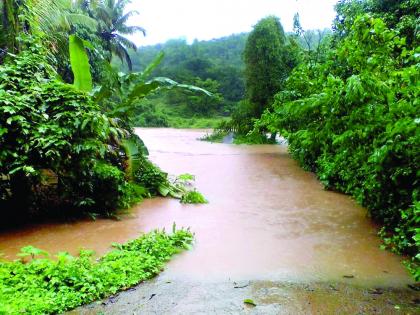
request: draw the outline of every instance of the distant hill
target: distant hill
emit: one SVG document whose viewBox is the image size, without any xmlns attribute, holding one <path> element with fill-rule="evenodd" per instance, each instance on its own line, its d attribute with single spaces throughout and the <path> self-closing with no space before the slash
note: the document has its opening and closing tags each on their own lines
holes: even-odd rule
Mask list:
<svg viewBox="0 0 420 315">
<path fill-rule="evenodd" d="M 234 102 L 238 101 L 243 97 L 244 91 L 244 81 L 242 72 L 244 67 L 242 56 L 248 34 L 244 33 L 206 41 L 195 41 L 190 45 L 183 39 L 176 39 L 170 40 L 163 44 L 157 44 L 152 46 L 140 47 L 136 53 L 131 54 L 134 71 L 142 71 L 162 50 L 165 54 L 165 58 L 153 73 L 154 76 L 166 76 L 178 81 L 188 83 L 195 82 L 197 77 L 203 80 L 209 79 L 217 81 L 219 84 L 218 92 L 223 95 L 226 101 Z"/>
</svg>

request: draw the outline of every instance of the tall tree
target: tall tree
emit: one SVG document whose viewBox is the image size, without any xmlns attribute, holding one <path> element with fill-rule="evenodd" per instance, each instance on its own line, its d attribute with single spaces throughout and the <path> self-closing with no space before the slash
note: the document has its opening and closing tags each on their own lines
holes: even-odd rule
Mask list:
<svg viewBox="0 0 420 315">
<path fill-rule="evenodd" d="M 81 26 L 85 27 L 91 31 L 95 31 L 97 27 L 96 21 L 78 10 L 72 0 L 5 0 L 0 3 L 0 58 L 7 51 L 13 53 L 17 53 L 22 48 L 17 38 L 18 34 L 22 32 L 35 34 L 36 33 L 43 33 L 44 40 L 49 43 L 50 51 L 57 54 L 67 50 L 68 44 L 68 34 L 74 31 L 75 26 Z"/>
<path fill-rule="evenodd" d="M 274 16 L 268 16 L 259 21 L 254 27 L 253 31 L 249 35 L 244 52 L 246 92 L 247 99 L 253 104 L 252 116 L 256 117 L 260 117 L 265 108 L 269 106 L 275 94 L 280 91 L 289 72 L 286 62 L 286 37 L 282 26 L 278 18 Z"/>
<path fill-rule="evenodd" d="M 136 50 L 137 48 L 135 44 L 123 35 L 130 35 L 141 31 L 145 36 L 145 30 L 139 26 L 131 26 L 125 25 L 130 17 L 139 13 L 136 11 L 129 11 L 124 14 L 126 5 L 130 3 L 130 0 L 105 0 L 98 5 L 94 11 L 94 15 L 99 23 L 99 35 L 104 41 L 106 46 L 105 48 L 113 54 L 117 56 L 122 62 L 126 62 L 130 71 L 132 70 L 132 62 L 127 50 L 132 49 Z"/>
<path fill-rule="evenodd" d="M 18 9 L 14 0 L 5 0 L 0 3 L 1 14 L 0 29 L 0 58 L 3 51 L 6 52 L 6 51 L 15 52 L 16 48 L 16 42 L 15 37 L 18 31 L 19 23 L 18 25 L 17 12 Z"/>
</svg>

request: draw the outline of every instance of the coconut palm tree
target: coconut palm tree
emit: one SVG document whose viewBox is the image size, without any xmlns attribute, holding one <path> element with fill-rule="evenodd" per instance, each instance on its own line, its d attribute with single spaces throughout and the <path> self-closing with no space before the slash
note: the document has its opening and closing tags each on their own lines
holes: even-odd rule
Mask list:
<svg viewBox="0 0 420 315">
<path fill-rule="evenodd" d="M 63 37 L 67 40 L 68 34 L 75 25 L 82 25 L 92 30 L 96 30 L 97 26 L 97 21 L 77 10 L 72 0 L 25 0 L 21 1 L 15 0 L 5 0 L 0 3 L 0 13 L 1 17 L 0 28 L 0 47 L 13 53 L 18 51 L 16 37 L 21 31 L 30 32 L 43 32 L 45 36 L 53 42 L 58 42 L 63 41 Z"/>
<path fill-rule="evenodd" d="M 139 32 L 143 33 L 145 36 L 145 29 L 139 26 L 131 26 L 125 25 L 130 17 L 138 14 L 138 11 L 129 11 L 124 13 L 126 5 L 130 3 L 130 0 L 104 0 L 98 4 L 94 11 L 94 16 L 98 22 L 99 36 L 105 43 L 105 49 L 107 50 L 119 58 L 122 62 L 126 62 L 130 71 L 132 70 L 132 63 L 127 49 L 137 49 L 136 45 L 124 35 L 130 35 Z"/>
</svg>

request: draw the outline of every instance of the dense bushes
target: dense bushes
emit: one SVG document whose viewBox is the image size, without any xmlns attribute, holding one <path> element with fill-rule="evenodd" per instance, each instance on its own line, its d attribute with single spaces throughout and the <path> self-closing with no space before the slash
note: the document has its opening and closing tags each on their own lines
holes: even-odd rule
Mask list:
<svg viewBox="0 0 420 315">
<path fill-rule="evenodd" d="M 129 181 L 126 172 L 124 162 L 127 158 L 121 147 L 121 141 L 131 131 L 121 129 L 115 121 L 102 113 L 99 106 L 88 94 L 79 91 L 72 85 L 63 83 L 56 79 L 57 74 L 48 61 L 49 55 L 39 41 L 31 37 L 21 39 L 26 48 L 16 56 L 10 58 L 0 68 L 0 197 L 1 208 L 12 208 L 16 210 L 8 214 L 21 218 L 24 212 L 26 220 L 32 216 L 40 215 L 42 211 L 51 211 L 64 216 L 71 214 L 75 215 L 82 212 L 108 213 L 128 206 L 147 194 L 146 190 Z M 156 181 L 147 185 L 151 190 Z"/>
<path fill-rule="evenodd" d="M 167 177 L 168 177 L 168 174 L 163 172 L 156 166 L 151 162 L 146 159 L 141 158 L 138 166 L 134 174 L 134 178 L 137 183 L 142 185 L 148 189 L 153 195 L 159 194 L 159 188 L 161 185 L 168 186 L 169 184 Z"/>
<path fill-rule="evenodd" d="M 58 253 L 55 259 L 48 258 L 48 253 L 30 246 L 23 248 L 20 255 L 22 258 L 13 262 L 7 261 L 0 261 L 0 314 L 44 314 L 59 313 L 110 295 L 133 286 L 144 280 L 151 278 L 160 272 L 165 262 L 178 252 L 189 247 L 193 239 L 193 235 L 187 230 L 177 230 L 173 229 L 173 234 L 168 234 L 163 231 L 156 231 L 143 235 L 137 239 L 124 244 L 112 244 L 115 249 L 106 254 L 98 260 L 94 260 L 92 251 L 81 250 L 79 257 L 74 257 L 64 252 Z"/>
<path fill-rule="evenodd" d="M 367 207 L 372 218 L 385 226 L 382 233 L 388 246 L 398 252 L 415 257 L 411 266 L 416 278 L 420 277 L 418 266 L 420 239 L 419 177 L 418 170 L 420 163 L 419 93 L 417 83 L 419 79 L 418 52 L 406 46 L 405 39 L 387 27 L 382 20 L 368 15 L 360 15 L 349 24 L 346 35 L 329 51 L 325 63 L 303 63 L 293 72 L 287 83 L 286 90 L 277 94 L 273 113 L 266 112 L 256 125 L 256 129 L 261 128 L 280 133 L 288 138 L 290 154 L 305 168 L 316 172 L 326 187 L 353 195 L 358 202 Z"/>
</svg>

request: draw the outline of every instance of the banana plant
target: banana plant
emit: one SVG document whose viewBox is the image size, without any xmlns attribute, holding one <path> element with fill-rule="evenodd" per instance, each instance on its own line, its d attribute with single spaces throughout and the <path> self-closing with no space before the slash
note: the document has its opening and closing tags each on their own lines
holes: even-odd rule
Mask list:
<svg viewBox="0 0 420 315">
<path fill-rule="evenodd" d="M 86 92 L 92 92 L 92 78 L 90 69 L 89 60 L 86 50 L 86 47 L 90 47 L 90 43 L 81 39 L 76 35 L 69 35 L 69 51 L 71 68 L 73 73 L 74 79 L 73 85 L 80 90 Z"/>
<path fill-rule="evenodd" d="M 113 98 L 113 102 L 109 103 L 105 106 L 107 115 L 114 118 L 129 118 L 136 108 L 142 99 L 154 92 L 178 88 L 190 90 L 199 93 L 203 93 L 212 97 L 213 94 L 204 89 L 191 85 L 179 83 L 169 78 L 161 77 L 149 78 L 154 69 L 159 65 L 164 57 L 162 51 L 143 72 L 132 72 L 127 74 L 121 73 L 116 73 L 109 67 L 110 76 L 112 77 L 109 84 L 97 88 L 94 93 L 95 99 L 100 103 L 105 101 L 110 98 Z"/>
</svg>

